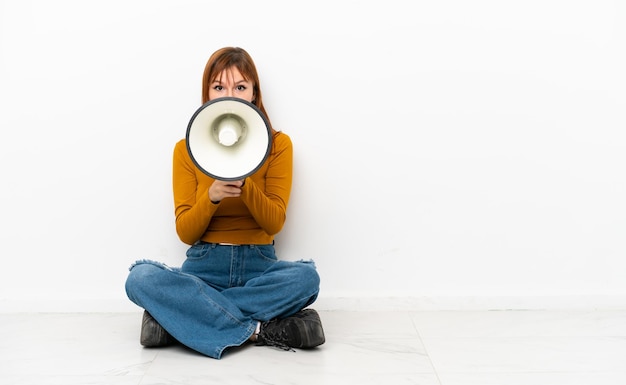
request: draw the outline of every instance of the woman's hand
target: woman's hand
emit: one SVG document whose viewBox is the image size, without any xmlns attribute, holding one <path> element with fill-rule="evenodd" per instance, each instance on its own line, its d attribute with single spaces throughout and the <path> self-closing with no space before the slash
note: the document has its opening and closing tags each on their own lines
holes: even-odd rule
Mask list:
<svg viewBox="0 0 626 385">
<path fill-rule="evenodd" d="M 208 191 L 209 197 L 212 202 L 216 204 L 220 202 L 223 198 L 232 197 L 239 197 L 241 194 L 242 188 L 245 182 L 245 178 L 244 180 L 230 181 L 215 180 L 210 187 Z"/>
</svg>

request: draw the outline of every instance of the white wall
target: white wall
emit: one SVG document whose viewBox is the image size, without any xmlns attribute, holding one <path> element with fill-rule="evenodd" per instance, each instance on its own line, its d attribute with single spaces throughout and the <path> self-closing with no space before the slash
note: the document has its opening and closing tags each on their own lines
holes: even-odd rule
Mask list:
<svg viewBox="0 0 626 385">
<path fill-rule="evenodd" d="M 469 1 L 260 1 L 0 0 L 0 170 L 2 177 L 0 196 L 0 311 L 136 309 L 126 298 L 123 287 L 129 265 L 137 258 L 153 258 L 178 266 L 187 248 L 175 237 L 171 182 L 171 157 L 174 143 L 184 136 L 188 120 L 200 103 L 200 81 L 205 62 L 214 50 L 228 44 L 247 48 L 257 63 L 269 114 L 275 126 L 292 136 L 295 150 L 294 187 L 287 225 L 277 239 L 277 249 L 284 259 L 315 258 L 323 280 L 319 307 L 509 308 L 621 306 L 626 298 L 626 185 L 624 169 L 626 162 L 626 10 L 623 2 L 603 0 Z"/>
</svg>

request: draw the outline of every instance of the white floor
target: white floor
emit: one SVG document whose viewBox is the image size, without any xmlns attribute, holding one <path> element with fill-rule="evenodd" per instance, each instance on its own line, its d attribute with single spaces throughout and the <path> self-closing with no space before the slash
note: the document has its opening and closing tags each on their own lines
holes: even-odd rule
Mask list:
<svg viewBox="0 0 626 385">
<path fill-rule="evenodd" d="M 198 384 L 361 384 L 401 385 L 406 384 L 445 385 L 579 385 L 626 385 L 626 311 L 562 311 L 362 312 L 320 311 L 328 342 L 313 351 L 286 352 L 266 347 L 247 346 L 231 351 L 220 360 L 211 359 L 179 346 L 156 349 L 142 348 L 138 342 L 141 313 L 31 314 L 0 314 L 0 384 L 66 385 L 81 384 L 137 385 Z"/>
</svg>

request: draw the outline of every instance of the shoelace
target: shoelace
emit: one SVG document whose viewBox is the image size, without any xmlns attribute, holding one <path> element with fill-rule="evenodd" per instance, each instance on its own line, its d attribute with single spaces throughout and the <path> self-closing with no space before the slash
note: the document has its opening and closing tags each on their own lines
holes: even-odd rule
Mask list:
<svg viewBox="0 0 626 385">
<path fill-rule="evenodd" d="M 286 340 L 285 333 L 284 329 L 281 329 L 279 333 L 272 333 L 270 328 L 270 331 L 266 330 L 268 325 L 269 325 L 274 321 L 270 321 L 262 324 L 260 334 L 259 332 L 258 338 L 263 343 L 268 346 L 275 347 L 279 348 L 285 351 L 291 351 L 295 352 L 295 350 L 283 342 Z"/>
</svg>

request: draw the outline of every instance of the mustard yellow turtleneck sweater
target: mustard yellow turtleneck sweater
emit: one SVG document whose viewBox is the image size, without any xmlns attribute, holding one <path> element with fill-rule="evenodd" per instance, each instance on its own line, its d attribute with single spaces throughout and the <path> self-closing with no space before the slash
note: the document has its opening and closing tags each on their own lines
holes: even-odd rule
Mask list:
<svg viewBox="0 0 626 385">
<path fill-rule="evenodd" d="M 274 237 L 282 228 L 286 218 L 286 211 L 291 191 L 293 159 L 293 150 L 290 136 L 281 132 L 276 132 L 273 136 L 272 148 L 270 154 L 261 168 L 246 180 L 239 198 L 224 198 L 220 203 L 214 204 L 209 200 L 208 190 L 214 179 L 206 175 L 195 166 L 187 150 L 185 138 L 175 144 L 173 159 L 173 188 L 177 234 L 184 243 L 191 245 L 200 240 L 213 243 L 252 244 L 271 244 Z"/>
</svg>

